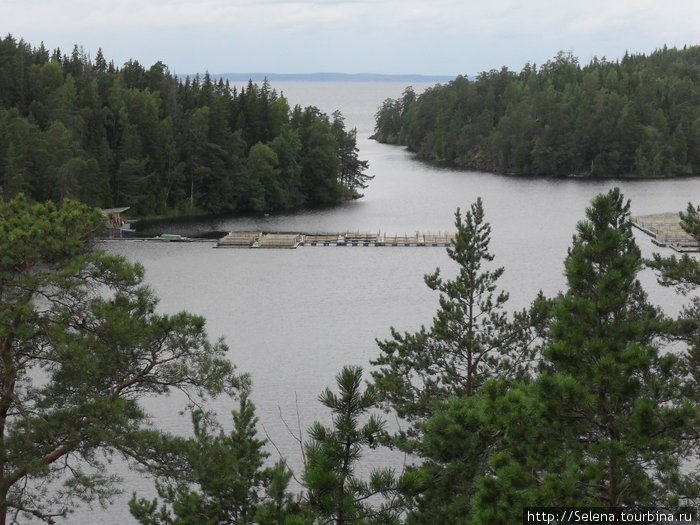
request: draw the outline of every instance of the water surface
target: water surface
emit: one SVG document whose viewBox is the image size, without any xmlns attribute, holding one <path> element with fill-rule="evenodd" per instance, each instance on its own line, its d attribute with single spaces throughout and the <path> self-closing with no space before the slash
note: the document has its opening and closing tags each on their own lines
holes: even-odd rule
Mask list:
<svg viewBox="0 0 700 525">
<path fill-rule="evenodd" d="M 160 308 L 164 313 L 186 310 L 205 316 L 211 337 L 225 337 L 231 348 L 231 360 L 253 377 L 253 396 L 263 428 L 294 467 L 300 468 L 299 446 L 289 434 L 282 417 L 296 429 L 297 416 L 304 430 L 316 419 L 328 423 L 330 418 L 315 399 L 345 363 L 369 367 L 369 361 L 379 353 L 374 339 L 388 338 L 391 325 L 404 332 L 430 324 L 438 299 L 423 283 L 422 276 L 440 266 L 448 276 L 455 271 L 442 247 L 302 247 L 296 250 L 259 250 L 213 249 L 210 243 L 109 242 L 103 247 L 145 265 L 147 281 L 161 299 Z M 697 200 L 700 179 L 642 181 L 529 179 L 449 169 L 418 162 L 404 148 L 382 145 L 370 140 L 375 109 L 387 97 L 399 97 L 404 87 L 399 84 L 289 83 L 277 86 L 293 104 L 314 105 L 329 113 L 339 108 L 346 117 L 346 126 L 357 128 L 360 158 L 369 160 L 372 180 L 364 198 L 333 209 L 267 217 L 224 219 L 168 225 L 161 231 L 194 235 L 213 230 L 318 231 L 381 231 L 391 234 L 453 230 L 454 211 L 459 207 L 465 209 L 480 195 L 493 230 L 492 245 L 497 264 L 507 267 L 501 285 L 510 292 L 512 308 L 526 307 L 540 289 L 554 296 L 564 286 L 563 263 L 575 229 L 592 197 L 617 185 L 632 199 L 633 215 L 683 210 L 688 200 Z M 189 419 L 179 414 L 179 399 L 149 401 L 156 426 L 178 433 L 189 433 Z M 107 511 L 80 511 L 72 523 L 122 524 L 131 522 L 124 497 Z M 683 302 L 670 292 L 655 285 L 653 274 L 641 275 L 653 299 L 670 312 L 676 311 Z M 129 473 L 126 490 L 152 494 L 151 482 Z M 213 406 L 228 425 L 232 401 L 221 399 Z M 637 236 L 645 255 L 651 255 L 653 246 L 644 235 Z M 398 459 L 382 454 L 371 461 L 396 464 Z M 425 86 L 414 86 L 419 93 Z"/>
</svg>

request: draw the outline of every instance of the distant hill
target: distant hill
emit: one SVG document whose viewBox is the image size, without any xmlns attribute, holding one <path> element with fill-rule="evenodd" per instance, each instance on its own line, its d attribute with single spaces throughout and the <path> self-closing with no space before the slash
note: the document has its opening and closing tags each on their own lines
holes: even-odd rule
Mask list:
<svg viewBox="0 0 700 525">
<path fill-rule="evenodd" d="M 234 82 L 246 82 L 250 80 L 257 83 L 262 82 L 266 77 L 269 82 L 290 82 L 294 81 L 309 82 L 390 82 L 409 83 L 413 82 L 442 83 L 452 81 L 456 76 L 442 75 L 425 75 L 411 74 L 397 75 L 364 73 L 354 74 L 336 73 L 289 74 L 267 73 L 231 73 L 211 74 L 211 78 L 220 78 Z M 179 75 L 184 79 L 186 75 Z M 189 78 L 195 77 L 192 73 Z"/>
</svg>

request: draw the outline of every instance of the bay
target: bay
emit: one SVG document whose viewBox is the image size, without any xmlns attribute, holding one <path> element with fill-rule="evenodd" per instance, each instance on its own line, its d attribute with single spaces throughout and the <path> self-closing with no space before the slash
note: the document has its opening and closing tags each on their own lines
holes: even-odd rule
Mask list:
<svg viewBox="0 0 700 525">
<path fill-rule="evenodd" d="M 147 282 L 161 299 L 159 310 L 170 313 L 184 309 L 205 316 L 211 337 L 224 337 L 231 347 L 230 357 L 240 370 L 252 374 L 253 395 L 262 427 L 297 472 L 301 465 L 299 446 L 287 427 L 302 433 L 317 419 L 327 424 L 330 418 L 317 401 L 317 396 L 344 364 L 352 364 L 370 368 L 368 361 L 379 354 L 375 340 L 389 337 L 391 326 L 407 332 L 429 324 L 437 306 L 437 297 L 424 285 L 422 276 L 440 266 L 448 276 L 455 270 L 442 247 L 302 247 L 295 250 L 213 250 L 213 243 L 162 243 L 125 241 L 103 243 L 103 248 L 144 264 Z M 497 263 L 507 268 L 500 285 L 511 293 L 511 308 L 527 306 L 540 289 L 551 297 L 564 287 L 563 264 L 577 221 L 581 219 L 592 197 L 617 185 L 632 202 L 633 215 L 683 210 L 689 200 L 697 201 L 700 179 L 691 178 L 667 180 L 601 180 L 525 178 L 456 170 L 419 162 L 404 148 L 379 144 L 371 140 L 374 112 L 385 98 L 400 96 L 405 86 L 394 83 L 318 83 L 290 82 L 272 85 L 293 104 L 314 105 L 329 114 L 338 109 L 344 114 L 348 128 L 357 128 L 360 158 L 370 161 L 370 174 L 374 176 L 363 198 L 334 208 L 267 217 L 226 218 L 159 225 L 159 232 L 198 235 L 213 231 L 255 230 L 274 231 L 381 231 L 390 234 L 453 230 L 454 211 L 459 207 L 465 209 L 480 195 L 493 230 L 492 247 Z M 119 466 L 126 481 L 126 494 L 107 509 L 78 509 L 70 523 L 132 523 L 126 503 L 132 491 L 152 496 L 152 482 Z M 184 401 L 175 396 L 146 402 L 157 427 L 180 434 L 190 433 L 189 417 L 180 413 Z M 659 287 L 650 271 L 640 276 L 652 298 L 672 315 L 682 306 L 682 301 L 670 291 Z M 212 404 L 227 429 L 234 401 L 221 399 Z M 364 463 L 400 465 L 402 459 L 380 452 Z M 640 233 L 637 239 L 646 257 L 657 249 Z M 413 85 L 417 93 L 430 86 Z M 272 461 L 277 451 L 271 446 Z"/>
</svg>

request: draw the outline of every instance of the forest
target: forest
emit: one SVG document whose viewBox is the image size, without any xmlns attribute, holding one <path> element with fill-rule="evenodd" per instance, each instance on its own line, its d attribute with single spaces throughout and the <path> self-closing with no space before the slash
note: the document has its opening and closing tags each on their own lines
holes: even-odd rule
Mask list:
<svg viewBox="0 0 700 525">
<path fill-rule="evenodd" d="M 226 340 L 209 338 L 205 318 L 188 312 L 163 313 L 139 263 L 99 249 L 94 240 L 105 227 L 98 205 L 129 204 L 140 213 L 250 212 L 330 205 L 366 184 L 365 163 L 357 158 L 354 131 L 347 131 L 339 114 L 328 117 L 315 108 L 293 108 L 266 83 L 237 90 L 209 77 L 177 80 L 162 63 L 147 69 L 132 61 L 117 69 L 98 52 L 93 62 L 78 47 L 68 56 L 6 37 L 0 44 L 0 170 L 0 524 L 26 522 L 67 523 L 78 506 L 108 507 L 122 490 L 130 492 L 129 513 L 141 525 L 506 525 L 523 523 L 527 509 L 596 508 L 619 521 L 646 507 L 697 519 L 700 493 L 700 262 L 694 255 L 657 255 L 645 260 L 635 240 L 630 217 L 631 202 L 616 188 L 594 197 L 576 225 L 563 263 L 564 287 L 551 298 L 538 293 L 524 309 L 512 309 L 492 245 L 486 205 L 480 198 L 455 213 L 455 241 L 446 251 L 451 266 L 426 274 L 423 282 L 439 298 L 434 316 L 415 332 L 390 331 L 365 367 L 338 365 L 337 381 L 318 394 L 326 416 L 296 433 L 300 461 L 288 461 L 260 431 L 249 376 L 234 365 Z M 426 158 L 475 167 L 528 174 L 604 176 L 616 173 L 655 176 L 697 173 L 698 121 L 693 60 L 698 47 L 581 66 L 564 53 L 540 69 L 530 66 L 519 75 L 502 70 L 432 88 L 418 98 L 408 89 L 400 101 L 386 101 L 378 113 L 377 139 L 406 144 Z M 147 405 L 175 392 L 193 432 L 178 436 L 161 430 Z M 646 268 L 685 305 L 672 315 L 651 303 L 639 275 Z M 151 477 L 156 494 L 124 486 L 115 469 L 116 459 Z M 681 215 L 682 228 L 700 242 L 700 206 L 689 205 Z M 371 451 L 399 454 L 396 469 L 370 463 Z M 211 407 L 221 397 L 235 406 L 225 423 Z"/>
<path fill-rule="evenodd" d="M 664 47 L 649 55 L 627 53 L 618 61 L 595 58 L 583 67 L 571 53 L 561 52 L 541 66 L 527 63 L 519 73 L 505 68 L 483 72 L 474 80 L 461 76 L 444 85 L 436 85 L 418 96 L 409 86 L 401 98 L 385 100 L 376 113 L 376 139 L 380 142 L 405 145 L 422 159 L 447 163 L 469 169 L 521 175 L 615 177 L 666 177 L 700 175 L 700 46 L 679 49 Z"/>
<path fill-rule="evenodd" d="M 147 216 L 207 213 L 256 213 L 328 206 L 358 195 L 370 177 L 366 174 L 367 162 L 358 159 L 355 130 L 347 130 L 340 112 L 329 116 L 312 106 L 290 108 L 286 99 L 265 81 L 260 86 L 250 82 L 240 90 L 207 74 L 182 80 L 171 74 L 165 64 L 158 62 L 147 68 L 132 59 L 119 68 L 98 50 L 94 59 L 76 45 L 71 53 L 49 52 L 42 44 L 37 48 L 10 35 L 0 41 L 0 184 L 7 198 L 23 193 L 37 201 L 75 199 L 99 207 L 130 206 L 132 214 Z"/>
</svg>

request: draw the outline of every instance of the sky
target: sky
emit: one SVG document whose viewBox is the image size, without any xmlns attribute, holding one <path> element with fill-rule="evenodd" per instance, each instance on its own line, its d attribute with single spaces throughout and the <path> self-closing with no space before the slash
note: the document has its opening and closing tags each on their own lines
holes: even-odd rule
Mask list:
<svg viewBox="0 0 700 525">
<path fill-rule="evenodd" d="M 76 43 L 94 58 L 98 48 L 118 66 L 131 58 L 148 67 L 160 59 L 174 74 L 213 73 L 304 73 L 325 72 L 445 75 L 471 75 L 505 66 L 518 72 L 527 62 L 541 65 L 561 51 L 570 52 L 584 64 L 594 57 L 616 60 L 627 52 L 648 54 L 665 45 L 678 47 L 700 44 L 700 0 L 481 0 L 109 0 L 0 0 L 0 35 L 11 34 L 37 47 L 43 40 L 47 48 L 70 52 Z"/>
</svg>

